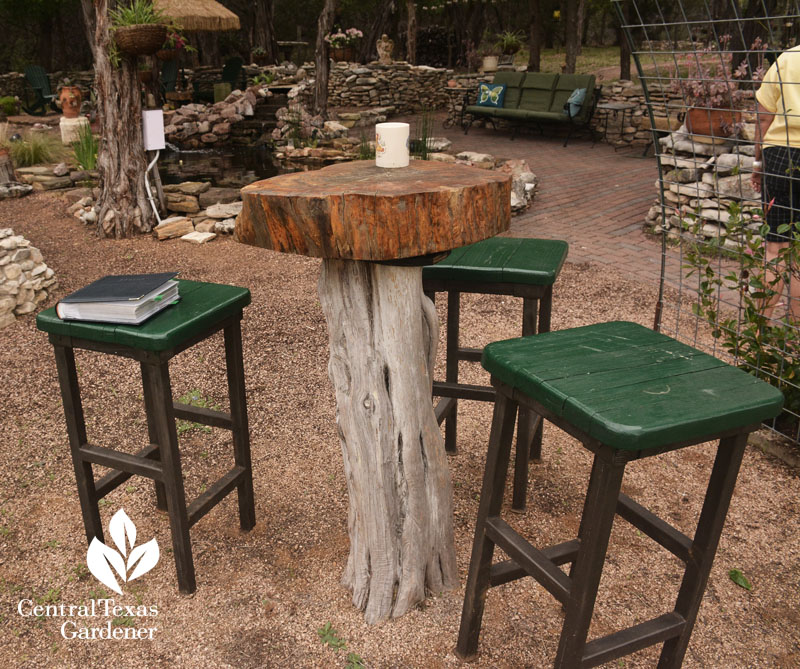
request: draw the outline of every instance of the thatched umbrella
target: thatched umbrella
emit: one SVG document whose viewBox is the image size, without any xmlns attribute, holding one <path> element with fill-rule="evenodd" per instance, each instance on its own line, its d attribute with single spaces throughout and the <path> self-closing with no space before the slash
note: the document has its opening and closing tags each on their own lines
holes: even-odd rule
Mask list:
<svg viewBox="0 0 800 669">
<path fill-rule="evenodd" d="M 219 31 L 238 30 L 240 26 L 239 17 L 233 12 L 214 0 L 155 0 L 155 5 L 168 17 L 173 19 L 186 31 Z"/>
</svg>

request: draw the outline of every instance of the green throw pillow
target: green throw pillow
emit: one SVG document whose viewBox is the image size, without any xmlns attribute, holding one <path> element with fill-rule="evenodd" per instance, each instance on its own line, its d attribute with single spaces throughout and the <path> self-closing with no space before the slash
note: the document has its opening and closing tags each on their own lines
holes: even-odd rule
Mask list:
<svg viewBox="0 0 800 669">
<path fill-rule="evenodd" d="M 502 108 L 506 87 L 505 83 L 496 85 L 492 84 L 481 83 L 479 85 L 477 105 L 498 108 Z"/>
</svg>

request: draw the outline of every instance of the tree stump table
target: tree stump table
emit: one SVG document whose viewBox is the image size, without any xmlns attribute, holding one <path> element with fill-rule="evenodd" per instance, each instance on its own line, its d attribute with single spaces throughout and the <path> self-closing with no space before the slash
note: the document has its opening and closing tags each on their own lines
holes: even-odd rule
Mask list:
<svg viewBox="0 0 800 669">
<path fill-rule="evenodd" d="M 242 189 L 243 209 L 235 225 L 237 241 L 283 252 L 323 258 L 318 290 L 329 332 L 330 348 L 329 375 L 335 389 L 338 423 L 348 489 L 350 552 L 341 582 L 353 592 L 353 602 L 369 623 L 400 616 L 425 598 L 425 588 L 436 593 L 458 585 L 453 533 L 451 484 L 443 444 L 432 406 L 431 381 L 438 340 L 438 321 L 433 303 L 422 292 L 421 268 L 436 255 L 493 236 L 507 229 L 510 221 L 510 176 L 496 172 L 439 162 L 413 161 L 407 168 L 381 169 L 370 160 L 336 164 L 317 171 L 293 173 L 254 183 Z"/>
</svg>

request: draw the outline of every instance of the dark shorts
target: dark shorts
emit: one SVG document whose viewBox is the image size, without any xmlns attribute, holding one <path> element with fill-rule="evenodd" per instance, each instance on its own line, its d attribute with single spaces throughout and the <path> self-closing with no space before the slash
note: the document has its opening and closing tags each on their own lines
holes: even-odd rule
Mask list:
<svg viewBox="0 0 800 669">
<path fill-rule="evenodd" d="M 762 188 L 765 219 L 771 231 L 766 236 L 767 241 L 776 242 L 788 242 L 791 238 L 791 231 L 779 234 L 778 227 L 784 224 L 800 222 L 800 148 L 786 147 L 766 147 L 763 151 L 763 173 Z"/>
</svg>

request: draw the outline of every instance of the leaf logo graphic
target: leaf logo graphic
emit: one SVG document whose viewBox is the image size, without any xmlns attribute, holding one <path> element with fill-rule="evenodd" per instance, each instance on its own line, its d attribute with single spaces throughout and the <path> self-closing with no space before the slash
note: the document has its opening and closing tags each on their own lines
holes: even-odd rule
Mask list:
<svg viewBox="0 0 800 669">
<path fill-rule="evenodd" d="M 115 550 L 94 537 L 88 549 L 86 559 L 89 570 L 99 581 L 119 594 L 123 594 L 114 572 L 118 575 L 122 582 L 131 581 L 148 572 L 156 565 L 160 557 L 160 551 L 155 538 L 144 544 L 136 547 L 136 527 L 124 511 L 120 509 L 109 522 L 109 532 L 114 543 L 119 550 Z"/>
</svg>

